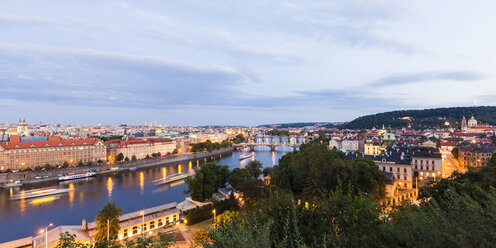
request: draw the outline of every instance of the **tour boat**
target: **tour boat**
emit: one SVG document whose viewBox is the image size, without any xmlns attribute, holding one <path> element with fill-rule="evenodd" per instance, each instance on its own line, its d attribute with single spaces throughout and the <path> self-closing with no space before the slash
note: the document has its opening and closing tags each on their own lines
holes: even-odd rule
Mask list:
<svg viewBox="0 0 496 248">
<path fill-rule="evenodd" d="M 250 153 L 248 154 L 243 154 L 240 156 L 240 160 L 243 160 L 249 158 L 253 156 L 254 155 Z"/>
<path fill-rule="evenodd" d="M 20 181 L 16 181 L 12 182 L 12 181 L 8 183 L 3 186 L 5 188 L 12 188 L 19 187 L 23 185 Z"/>
<path fill-rule="evenodd" d="M 81 173 L 69 175 L 63 176 L 58 178 L 58 181 L 63 181 L 76 179 L 85 178 L 96 176 L 96 173 L 94 172 L 83 172 L 85 173 Z"/>
<path fill-rule="evenodd" d="M 167 184 L 185 179 L 186 178 L 189 176 L 193 175 L 189 173 L 185 174 L 180 174 L 176 173 L 168 176 L 164 178 L 158 179 L 153 181 L 156 185 Z"/>
<path fill-rule="evenodd" d="M 33 198 L 42 197 L 46 196 L 59 194 L 66 193 L 73 190 L 74 189 L 67 188 L 63 188 L 56 186 L 52 187 L 49 187 L 30 190 L 22 191 L 21 192 L 16 194 L 11 197 L 12 200 L 26 199 Z"/>
</svg>

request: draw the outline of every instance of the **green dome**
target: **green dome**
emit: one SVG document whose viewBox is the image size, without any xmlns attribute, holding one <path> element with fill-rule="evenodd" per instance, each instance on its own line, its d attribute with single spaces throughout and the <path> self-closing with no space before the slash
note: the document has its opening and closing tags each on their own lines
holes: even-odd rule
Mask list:
<svg viewBox="0 0 496 248">
<path fill-rule="evenodd" d="M 395 135 L 392 133 L 385 133 L 383 136 L 383 141 L 395 141 L 396 139 Z"/>
</svg>

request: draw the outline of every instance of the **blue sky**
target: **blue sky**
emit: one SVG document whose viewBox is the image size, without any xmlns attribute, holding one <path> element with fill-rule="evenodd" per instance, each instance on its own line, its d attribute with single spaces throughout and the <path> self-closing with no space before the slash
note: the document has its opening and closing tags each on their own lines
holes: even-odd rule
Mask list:
<svg viewBox="0 0 496 248">
<path fill-rule="evenodd" d="M 312 121 L 345 121 L 366 114 L 390 110 L 472 105 L 475 99 L 482 105 L 496 105 L 495 69 L 496 63 L 495 1 L 409 1 L 395 0 L 255 1 L 90 1 L 3 1 L 0 10 L 0 107 L 2 111 L 0 122 L 11 123 L 23 116 L 30 122 L 81 124 L 102 124 L 139 123 L 155 121 L 170 125 L 238 124 L 251 125 L 270 123 Z"/>
</svg>

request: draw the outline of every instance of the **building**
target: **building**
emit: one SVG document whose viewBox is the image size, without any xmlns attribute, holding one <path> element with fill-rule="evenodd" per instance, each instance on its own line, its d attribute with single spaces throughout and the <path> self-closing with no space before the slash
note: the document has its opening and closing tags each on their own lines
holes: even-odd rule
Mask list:
<svg viewBox="0 0 496 248">
<path fill-rule="evenodd" d="M 467 124 L 468 128 L 474 128 L 478 126 L 478 123 L 474 116 L 472 116 L 470 120 L 469 120 Z"/>
<path fill-rule="evenodd" d="M 341 148 L 347 151 L 348 152 L 353 152 L 360 151 L 360 141 L 358 140 L 343 140 L 341 146 Z"/>
<path fill-rule="evenodd" d="M 365 144 L 364 145 L 364 154 L 367 155 L 380 155 L 385 149 L 386 151 L 386 147 L 382 146 L 379 142 L 372 142 L 371 140 L 367 140 Z"/>
<path fill-rule="evenodd" d="M 429 149 L 427 150 L 416 150 L 411 153 L 411 160 L 413 167 L 414 173 L 414 177 L 419 177 L 420 180 L 427 179 L 434 179 L 442 177 L 442 157 L 440 153 L 435 149 Z"/>
<path fill-rule="evenodd" d="M 111 140 L 104 142 L 107 147 L 107 153 L 109 157 L 109 160 L 111 160 L 121 153 L 126 157 L 130 159 L 134 156 L 138 159 L 142 159 L 153 154 L 158 154 L 165 155 L 168 153 L 172 153 L 176 147 L 176 142 L 172 140 L 163 138 L 144 139 L 130 138 L 127 138 L 119 140 Z"/>
<path fill-rule="evenodd" d="M 125 214 L 119 217 L 119 225 L 120 229 L 117 236 L 121 240 L 135 236 L 140 235 L 144 232 L 148 232 L 157 229 L 173 225 L 180 221 L 179 215 L 180 211 L 177 207 L 177 203 L 175 202 L 170 203 L 150 208 Z M 96 227 L 96 222 L 91 222 L 85 227 L 83 222 L 83 230 L 86 227 L 89 235 L 93 240 L 97 232 Z"/>
<path fill-rule="evenodd" d="M 496 151 L 496 147 L 493 145 L 466 145 L 468 146 L 463 146 L 459 148 L 458 161 L 462 167 L 485 167 L 492 156 Z"/>
<path fill-rule="evenodd" d="M 37 166 L 43 166 L 47 164 L 52 166 L 63 165 L 65 161 L 70 164 L 75 164 L 80 162 L 85 163 L 95 163 L 100 160 L 105 162 L 106 156 L 106 151 L 104 143 L 98 139 L 62 139 L 58 136 L 38 137 L 21 137 L 17 135 L 11 135 L 7 141 L 0 142 L 0 170 L 33 168 Z"/>
</svg>

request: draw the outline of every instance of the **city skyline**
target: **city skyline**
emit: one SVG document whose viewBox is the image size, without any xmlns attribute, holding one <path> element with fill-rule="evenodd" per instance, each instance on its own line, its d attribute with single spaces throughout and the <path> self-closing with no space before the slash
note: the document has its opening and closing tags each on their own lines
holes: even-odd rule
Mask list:
<svg viewBox="0 0 496 248">
<path fill-rule="evenodd" d="M 487 26 L 495 21 L 490 2 L 476 4 L 458 1 L 418 1 L 411 3 L 396 1 L 318 1 L 310 4 L 291 1 L 261 1 L 238 4 L 227 2 L 193 1 L 187 7 L 180 3 L 111 1 L 70 2 L 52 1 L 48 3 L 7 1 L 0 12 L 0 80 L 2 91 L 3 122 L 14 122 L 21 116 L 32 122 L 83 124 L 141 124 L 146 121 L 159 121 L 166 125 L 255 125 L 272 123 L 349 121 L 362 115 L 394 110 L 460 106 L 470 106 L 476 99 L 479 105 L 495 105 L 494 77 L 491 66 L 496 51 L 492 46 L 496 36 Z"/>
</svg>

